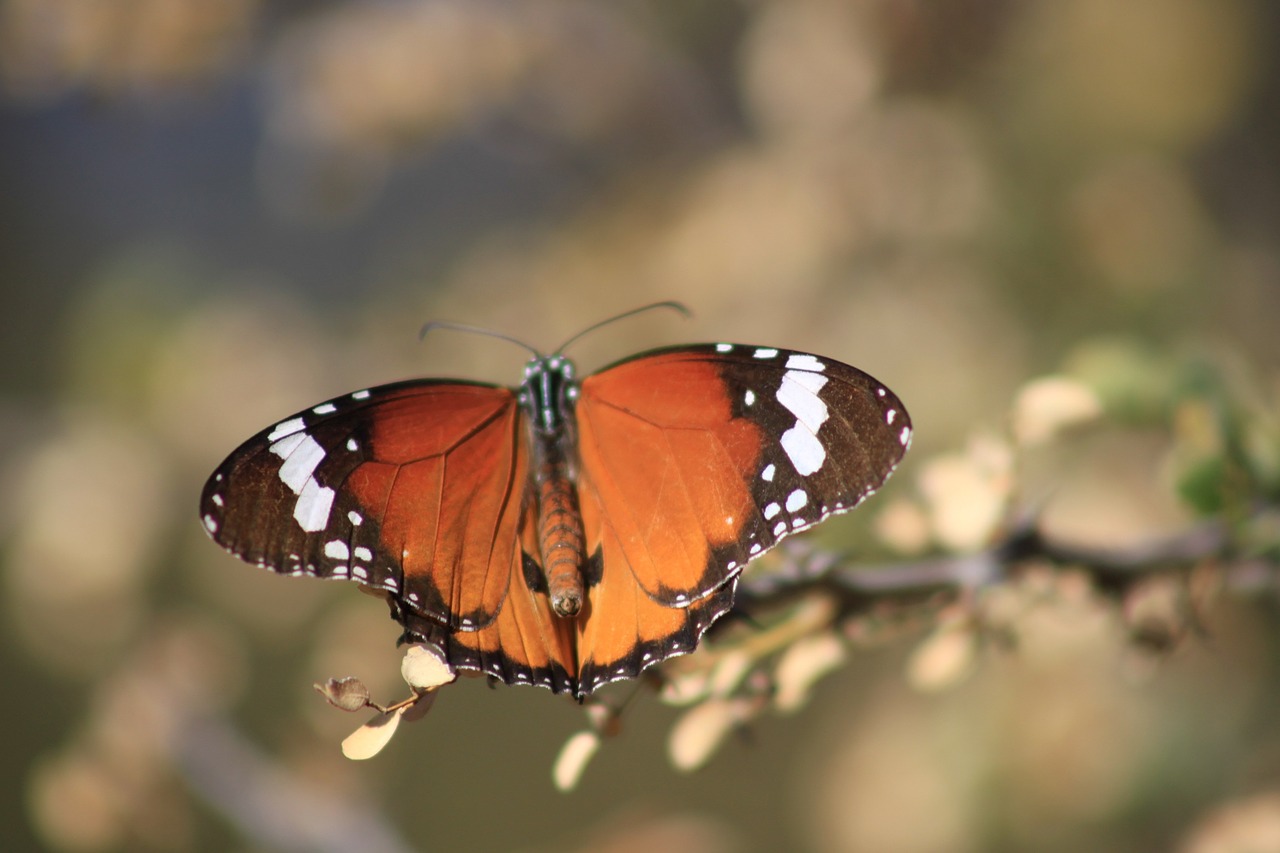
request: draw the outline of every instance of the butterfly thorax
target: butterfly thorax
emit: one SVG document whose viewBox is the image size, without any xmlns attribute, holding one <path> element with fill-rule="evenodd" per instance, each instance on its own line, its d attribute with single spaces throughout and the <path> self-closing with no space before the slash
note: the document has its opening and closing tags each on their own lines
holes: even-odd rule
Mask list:
<svg viewBox="0 0 1280 853">
<path fill-rule="evenodd" d="M 579 613 L 584 597 L 582 568 L 585 538 L 574 485 L 576 434 L 574 429 L 573 404 L 577 392 L 572 363 L 559 355 L 535 358 L 528 364 L 519 397 L 528 417 L 533 463 L 531 472 L 537 503 L 539 545 L 542 568 L 553 610 L 561 617 L 573 617 Z"/>
</svg>

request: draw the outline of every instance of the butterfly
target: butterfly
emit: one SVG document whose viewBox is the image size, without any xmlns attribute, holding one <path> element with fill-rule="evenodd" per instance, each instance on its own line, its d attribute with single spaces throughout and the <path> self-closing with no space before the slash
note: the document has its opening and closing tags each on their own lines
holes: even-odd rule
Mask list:
<svg viewBox="0 0 1280 853">
<path fill-rule="evenodd" d="M 385 598 L 407 641 L 435 643 L 453 667 L 474 670 L 508 684 L 537 684 L 581 699 L 605 683 L 631 678 L 669 657 L 692 652 L 709 626 L 732 607 L 738 577 L 746 565 L 785 538 L 856 506 L 885 482 L 908 449 L 912 423 L 901 401 L 880 382 L 858 369 L 818 355 L 772 347 L 720 343 L 670 347 L 637 354 L 580 379 L 561 348 L 549 356 L 534 352 L 518 388 L 447 379 L 408 380 L 345 394 L 283 419 L 243 443 L 211 474 L 199 505 L 204 528 L 217 543 L 242 560 L 283 574 L 352 580 Z"/>
</svg>

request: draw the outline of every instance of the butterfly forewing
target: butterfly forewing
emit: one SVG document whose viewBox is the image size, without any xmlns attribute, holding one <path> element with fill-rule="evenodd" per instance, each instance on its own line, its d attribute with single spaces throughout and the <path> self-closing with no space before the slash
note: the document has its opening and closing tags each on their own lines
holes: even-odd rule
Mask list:
<svg viewBox="0 0 1280 853">
<path fill-rule="evenodd" d="M 519 524 L 528 456 L 519 452 L 523 419 L 510 389 L 469 383 L 420 381 L 384 386 L 340 397 L 286 419 L 246 442 L 221 465 L 205 487 L 200 510 L 207 530 L 217 542 L 244 560 L 283 573 L 350 579 L 401 598 L 406 608 L 450 628 L 475 629 L 492 621 L 503 606 L 512 555 L 518 552 Z"/>
<path fill-rule="evenodd" d="M 851 366 L 808 354 L 771 348 L 721 344 L 659 350 L 628 360 L 584 379 L 577 406 L 581 462 L 580 491 L 589 540 L 603 526 L 616 538 L 618 554 L 605 553 L 605 566 L 626 565 L 647 594 L 662 604 L 680 607 L 700 599 L 730 580 L 750 561 L 786 536 L 811 526 L 831 514 L 851 509 L 883 483 L 904 454 L 910 438 L 910 421 L 900 401 L 877 380 Z"/>
</svg>

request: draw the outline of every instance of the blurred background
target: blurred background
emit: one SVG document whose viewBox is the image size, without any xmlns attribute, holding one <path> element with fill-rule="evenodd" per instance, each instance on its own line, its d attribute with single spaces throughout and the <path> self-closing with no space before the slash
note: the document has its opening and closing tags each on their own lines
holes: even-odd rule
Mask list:
<svg viewBox="0 0 1280 853">
<path fill-rule="evenodd" d="M 586 724 L 579 708 L 544 691 L 458 683 L 374 760 L 347 762 L 337 743 L 362 720 L 326 706 L 309 685 L 330 676 L 358 675 L 385 701 L 405 693 L 386 609 L 349 586 L 282 578 L 239 564 L 205 539 L 195 514 L 203 478 L 243 439 L 293 411 L 359 387 L 429 374 L 515 383 L 525 355 L 501 341 L 445 332 L 418 342 L 422 322 L 446 318 L 514 334 L 545 351 L 596 320 L 656 299 L 682 299 L 696 316 L 655 313 L 607 328 L 573 347 L 584 372 L 653 345 L 724 339 L 797 348 L 852 362 L 882 379 L 906 401 L 916 424 L 915 446 L 891 486 L 851 517 L 827 523 L 813 541 L 897 560 L 982 548 L 1010 509 L 1034 502 L 1054 534 L 1097 547 L 1133 547 L 1265 495 L 1223 487 L 1221 412 L 1232 411 L 1254 473 L 1276 473 L 1280 298 L 1280 10 L 1263 0 L 703 0 L 683 3 L 468 0 L 305 2 L 240 0 L 0 0 L 0 657 L 10 686 L 0 758 L 0 820 L 7 850 L 318 850 L 723 851 L 1280 850 L 1280 623 L 1270 580 L 1251 596 L 1228 592 L 1203 605 L 1203 633 L 1160 655 L 1134 653 L 1121 610 L 1082 579 L 1049 574 L 1016 597 L 1012 652 L 972 641 L 944 678 L 920 677 L 927 624 L 890 642 L 858 645 L 797 712 L 762 715 L 691 774 L 674 770 L 667 749 L 680 712 L 641 692 L 572 793 L 556 792 L 550 771 L 562 744 Z M 1010 412 L 1032 378 L 1074 376 L 1103 403 L 1092 428 L 1031 448 L 1010 438 Z"/>
</svg>

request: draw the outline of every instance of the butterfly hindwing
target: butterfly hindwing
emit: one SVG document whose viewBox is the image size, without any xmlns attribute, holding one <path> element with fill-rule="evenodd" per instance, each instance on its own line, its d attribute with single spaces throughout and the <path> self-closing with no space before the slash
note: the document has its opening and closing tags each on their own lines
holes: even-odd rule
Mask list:
<svg viewBox="0 0 1280 853">
<path fill-rule="evenodd" d="M 581 695 L 575 655 L 575 621 L 556 617 L 551 608 L 541 567 L 537 562 L 537 509 L 530 504 L 526 507 L 520 529 L 520 541 L 503 576 L 509 586 L 503 606 L 496 619 L 479 630 L 454 631 L 436 621 L 419 618 L 411 610 L 397 614 L 412 641 L 426 640 L 439 646 L 453 666 L 477 671 L 508 684 L 529 684 L 547 687 L 557 693 L 573 693 Z"/>
<path fill-rule="evenodd" d="M 657 601 L 643 590 L 621 557 L 623 552 L 610 527 L 604 525 L 599 531 L 603 539 L 599 553 L 602 558 L 603 570 L 588 587 L 586 618 L 578 621 L 577 637 L 581 690 L 587 693 L 606 683 L 638 676 L 644 670 L 673 656 L 686 654 L 695 650 L 704 632 L 732 606 L 736 580 L 732 579 L 703 596 L 682 606 L 670 606 Z"/>
</svg>

